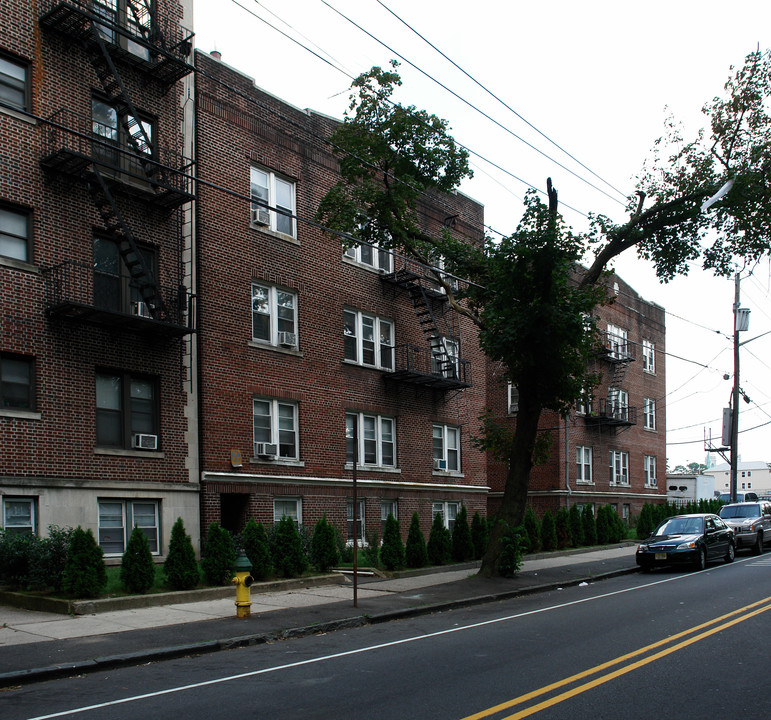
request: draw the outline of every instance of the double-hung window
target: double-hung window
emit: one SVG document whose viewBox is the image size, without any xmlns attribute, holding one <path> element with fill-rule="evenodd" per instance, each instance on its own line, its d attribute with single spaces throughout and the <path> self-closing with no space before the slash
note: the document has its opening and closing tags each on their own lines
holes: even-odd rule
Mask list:
<svg viewBox="0 0 771 720">
<path fill-rule="evenodd" d="M 445 470 L 455 472 L 460 472 L 460 428 L 447 425 L 433 424 L 433 457 L 435 470 Z"/>
<path fill-rule="evenodd" d="M 508 409 L 508 414 L 516 414 L 519 409 L 519 390 L 517 386 L 508 381 L 507 385 L 508 401 L 507 405 Z"/>
<path fill-rule="evenodd" d="M 359 264 L 387 273 L 391 273 L 393 266 L 392 255 L 390 251 L 380 248 L 377 243 L 362 243 L 351 246 L 345 249 L 343 256 Z"/>
<path fill-rule="evenodd" d="M 655 346 L 651 341 L 643 339 L 642 343 L 643 365 L 643 372 L 655 373 Z"/>
<path fill-rule="evenodd" d="M 158 387 L 156 379 L 119 372 L 99 371 L 96 375 L 96 440 L 98 447 L 131 448 L 139 450 L 156 450 L 160 448 Z"/>
<path fill-rule="evenodd" d="M 155 122 L 148 117 L 144 116 L 136 118 L 126 114 L 121 114 L 117 108 L 108 102 L 99 98 L 92 98 L 92 134 L 94 138 L 93 153 L 95 159 L 116 170 L 124 170 L 140 178 L 145 177 L 146 173 L 143 164 L 154 155 L 155 137 Z"/>
<path fill-rule="evenodd" d="M 610 389 L 608 400 L 608 411 L 610 416 L 616 420 L 627 421 L 629 416 L 628 392 L 620 389 Z"/>
<path fill-rule="evenodd" d="M 272 456 L 290 460 L 298 459 L 298 407 L 296 403 L 271 399 L 254 398 L 253 405 L 254 450 L 255 456 Z"/>
<path fill-rule="evenodd" d="M 0 205 L 0 256 L 24 262 L 31 262 L 31 214 L 25 211 Z"/>
<path fill-rule="evenodd" d="M 120 254 L 118 244 L 113 240 L 102 237 L 95 237 L 93 241 L 93 259 L 94 275 L 93 280 L 94 306 L 97 307 L 144 317 L 152 317 L 154 308 L 144 301 L 137 280 L 131 277 L 129 270 Z M 157 276 L 157 255 L 154 249 L 141 245 L 138 249 L 151 280 Z"/>
<path fill-rule="evenodd" d="M 644 460 L 644 468 L 645 486 L 650 487 L 657 487 L 656 464 L 656 456 L 645 455 Z"/>
<path fill-rule="evenodd" d="M 292 292 L 260 283 L 252 283 L 252 336 L 255 341 L 288 348 L 297 346 L 297 296 Z"/>
<path fill-rule="evenodd" d="M 0 358 L 0 410 L 35 410 L 34 384 L 34 360 L 29 357 L 5 353 L 1 353 Z"/>
<path fill-rule="evenodd" d="M 384 537 L 386 524 L 389 515 L 393 515 L 394 519 L 398 520 L 397 505 L 397 500 L 381 500 L 381 537 Z"/>
<path fill-rule="evenodd" d="M 432 354 L 432 371 L 434 374 L 441 375 L 448 378 L 459 378 L 459 339 L 443 336 L 438 342 Z"/>
<path fill-rule="evenodd" d="M 432 519 L 441 514 L 444 527 L 452 533 L 460 507 L 460 502 L 444 501 L 432 502 Z"/>
<path fill-rule="evenodd" d="M 6 534 L 11 535 L 17 534 L 24 535 L 30 535 L 37 534 L 37 498 L 29 497 L 10 497 L 6 496 L 2 498 L 3 528 Z"/>
<path fill-rule="evenodd" d="M 300 498 L 288 497 L 278 497 L 273 500 L 274 523 L 278 522 L 284 517 L 288 517 L 297 525 L 302 525 L 302 502 Z"/>
<path fill-rule="evenodd" d="M 346 361 L 352 362 L 363 365 L 392 370 L 394 366 L 394 326 L 392 321 L 375 316 L 352 310 L 344 310 L 344 357 Z"/>
<path fill-rule="evenodd" d="M 362 413 L 346 413 L 346 459 L 347 463 L 353 463 L 355 458 L 358 464 L 366 466 L 393 468 L 396 464 L 395 437 L 395 422 L 393 418 Z M 355 454 L 354 439 L 354 427 L 357 431 L 358 447 Z"/>
<path fill-rule="evenodd" d="M 352 500 L 348 500 L 346 504 L 347 508 L 347 540 L 352 543 L 355 536 L 359 544 L 363 546 L 365 539 L 365 504 L 363 500 L 358 501 L 356 524 L 356 531 L 354 534 L 354 520 L 353 516 L 354 504 Z"/>
<path fill-rule="evenodd" d="M 628 359 L 629 355 L 628 340 L 628 331 L 612 324 L 608 324 L 606 334 L 606 346 L 609 351 L 612 358 L 619 360 L 623 360 Z"/>
<path fill-rule="evenodd" d="M 614 485 L 629 485 L 629 456 L 628 452 L 622 451 L 615 451 L 611 450 L 609 453 L 609 475 L 610 483 Z"/>
<path fill-rule="evenodd" d="M 250 167 L 251 220 L 254 225 L 265 227 L 273 231 L 296 238 L 295 219 L 295 183 L 281 177 L 272 172 L 254 167 Z"/>
<path fill-rule="evenodd" d="M 152 30 L 152 22 L 155 0 L 144 0 L 140 2 L 129 0 L 94 0 L 92 10 L 104 22 L 97 25 L 99 34 L 109 43 L 119 45 L 134 55 L 145 60 L 150 60 L 150 53 L 147 47 L 133 38 L 142 39 L 148 37 Z M 126 32 L 117 32 L 116 27 L 122 27 Z"/>
<path fill-rule="evenodd" d="M 644 429 L 655 430 L 656 428 L 656 423 L 655 400 L 651 398 L 644 398 Z"/>
<path fill-rule="evenodd" d="M 102 548 L 106 556 L 123 555 L 133 528 L 138 527 L 146 537 L 151 553 L 156 555 L 160 553 L 159 532 L 159 500 L 127 500 L 107 498 L 98 500 L 98 528 L 99 544 Z"/>
<path fill-rule="evenodd" d="M 576 447 L 576 481 L 579 483 L 592 483 L 592 448 L 589 446 L 579 446 Z"/>
<path fill-rule="evenodd" d="M 6 55 L 0 54 L 0 105 L 19 110 L 28 110 L 30 105 L 30 93 L 29 70 L 28 64 L 21 62 Z"/>
</svg>

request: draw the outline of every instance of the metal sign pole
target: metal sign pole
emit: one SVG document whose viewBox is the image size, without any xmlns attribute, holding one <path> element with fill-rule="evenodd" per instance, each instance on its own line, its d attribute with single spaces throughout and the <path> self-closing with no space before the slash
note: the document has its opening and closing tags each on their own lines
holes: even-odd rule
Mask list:
<svg viewBox="0 0 771 720">
<path fill-rule="evenodd" d="M 357 506 L 358 502 L 357 497 L 357 469 L 358 447 L 358 415 L 354 417 L 353 432 L 353 463 L 352 467 L 353 523 L 353 607 L 358 607 L 357 591 L 358 587 L 358 541 L 357 522 L 358 510 Z"/>
</svg>

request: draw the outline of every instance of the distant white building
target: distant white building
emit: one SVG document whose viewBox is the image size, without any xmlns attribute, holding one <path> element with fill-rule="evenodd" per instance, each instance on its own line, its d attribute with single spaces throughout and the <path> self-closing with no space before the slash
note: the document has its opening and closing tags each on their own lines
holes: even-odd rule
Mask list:
<svg viewBox="0 0 771 720">
<path fill-rule="evenodd" d="M 771 463 L 760 461 L 739 461 L 737 469 L 737 491 L 753 491 L 760 496 L 771 495 Z M 711 475 L 714 479 L 714 488 L 716 493 L 730 492 L 730 464 L 724 463 L 704 471 L 704 475 Z"/>
<path fill-rule="evenodd" d="M 709 500 L 715 496 L 715 480 L 711 475 L 687 473 L 680 474 L 668 473 L 666 477 L 667 483 L 667 498 L 668 502 L 680 505 L 690 501 Z"/>
</svg>

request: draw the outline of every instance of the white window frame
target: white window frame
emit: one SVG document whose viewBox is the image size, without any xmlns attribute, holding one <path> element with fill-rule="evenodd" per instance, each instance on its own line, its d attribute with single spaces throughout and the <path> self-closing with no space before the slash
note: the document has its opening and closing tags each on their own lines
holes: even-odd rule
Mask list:
<svg viewBox="0 0 771 720">
<path fill-rule="evenodd" d="M 645 481 L 644 483 L 646 487 L 657 487 L 656 462 L 656 456 L 646 455 L 644 457 L 644 475 Z"/>
<path fill-rule="evenodd" d="M 357 518 L 356 518 L 359 528 L 358 544 L 360 548 L 366 544 L 365 519 L 365 501 L 359 498 L 358 503 Z M 346 502 L 346 541 L 348 545 L 353 545 L 353 500 L 349 498 Z"/>
<path fill-rule="evenodd" d="M 295 348 L 298 344 L 297 323 L 297 317 L 298 309 L 297 294 L 291 291 L 264 283 L 255 281 L 251 283 L 252 306 L 252 338 L 253 342 L 274 346 L 279 346 L 279 333 L 285 332 L 292 333 L 295 339 Z M 257 318 L 267 318 L 267 337 L 259 337 L 255 332 Z M 291 305 L 286 304 L 291 299 Z"/>
<path fill-rule="evenodd" d="M 267 209 L 270 215 L 270 220 L 268 226 L 263 226 L 257 223 L 252 219 L 251 223 L 252 227 L 267 227 L 273 232 L 293 238 L 297 238 L 297 227 L 295 219 L 296 205 L 296 183 L 290 180 L 262 167 L 250 166 L 250 193 L 251 199 L 250 210 Z M 280 190 L 287 190 L 289 195 L 288 203 L 279 204 L 278 195 Z M 289 215 L 284 215 L 276 210 L 285 210 Z"/>
<path fill-rule="evenodd" d="M 280 400 L 275 398 L 253 397 L 253 440 L 255 457 L 257 443 L 275 444 L 277 448 L 277 458 L 281 460 L 297 460 L 299 456 L 298 404 L 294 401 Z M 257 425 L 258 418 L 268 418 L 270 424 L 267 428 Z M 257 413 L 258 406 L 267 406 L 268 413 Z M 286 420 L 290 417 L 286 412 L 291 410 L 291 428 L 287 426 Z M 286 442 L 290 434 L 294 438 L 292 443 Z M 290 445 L 294 448 L 291 454 L 286 449 Z"/>
<path fill-rule="evenodd" d="M 606 332 L 606 344 L 607 348 L 610 352 L 611 357 L 621 360 L 628 359 L 629 355 L 628 334 L 628 330 L 609 323 Z"/>
<path fill-rule="evenodd" d="M 445 463 L 445 470 L 448 472 L 461 473 L 461 427 L 436 423 L 432 425 L 432 436 L 433 460 L 443 460 Z"/>
<path fill-rule="evenodd" d="M 30 264 L 32 255 L 32 232 L 31 213 L 23 209 L 0 204 L 0 258 Z"/>
<path fill-rule="evenodd" d="M 361 242 L 346 248 L 342 254 L 345 258 L 359 265 L 376 270 L 385 274 L 390 274 L 393 270 L 393 256 L 391 251 L 380 247 L 380 244 L 376 242 Z"/>
<path fill-rule="evenodd" d="M 363 366 L 392 371 L 394 367 L 395 326 L 393 321 L 349 308 L 344 308 L 344 321 L 343 325 L 344 339 L 344 361 Z M 365 362 L 365 353 L 371 357 L 374 362 Z"/>
<path fill-rule="evenodd" d="M 593 479 L 592 465 L 593 457 L 592 446 L 586 446 L 578 445 L 576 448 L 576 482 L 584 484 L 593 484 Z"/>
<path fill-rule="evenodd" d="M 519 408 L 519 388 L 509 381 L 507 384 L 507 410 L 508 414 L 513 415 L 517 413 Z"/>
<path fill-rule="evenodd" d="M 358 455 L 357 464 L 363 467 L 384 468 L 395 468 L 397 455 L 396 440 L 396 423 L 394 418 L 375 414 L 347 412 L 345 417 L 346 427 L 346 462 L 350 465 L 353 461 L 353 433 L 354 423 L 358 423 L 357 429 L 358 443 Z M 387 462 L 390 455 L 392 462 Z"/>
<path fill-rule="evenodd" d="M 649 398 L 644 398 L 643 410 L 644 422 L 643 428 L 649 430 L 656 430 L 656 416 L 655 399 Z"/>
<path fill-rule="evenodd" d="M 5 89 L 5 94 L 0 90 L 0 97 L 6 96 L 6 100 L 0 100 L 0 106 L 23 111 L 29 110 L 30 96 L 30 67 L 28 63 L 17 60 L 0 51 L 0 88 Z M 14 96 L 18 97 L 21 93 L 21 102 L 13 100 Z"/>
<path fill-rule="evenodd" d="M 123 556 L 135 524 L 143 531 L 147 538 L 151 554 L 157 556 L 161 554 L 160 513 L 160 500 L 139 498 L 129 499 L 102 497 L 97 500 L 98 530 L 98 544 L 103 548 L 105 557 L 118 557 Z M 138 507 L 144 505 L 152 508 L 152 524 L 142 523 L 137 523 Z M 109 516 L 114 517 L 120 515 L 120 525 L 107 525 L 102 522 Z M 112 550 L 105 548 L 103 544 L 109 541 L 109 545 L 119 545 L 120 549 Z M 146 518 L 150 515 L 145 507 L 142 517 Z M 108 506 L 116 506 L 111 513 L 107 512 Z M 109 538 L 108 533 L 117 537 Z"/>
<path fill-rule="evenodd" d="M 587 392 L 582 392 L 581 396 L 577 399 L 576 404 L 576 414 L 583 415 L 591 415 L 592 411 L 592 400 L 591 395 Z"/>
<path fill-rule="evenodd" d="M 643 371 L 651 374 L 655 374 L 655 347 L 653 342 L 643 339 L 642 343 L 643 365 Z"/>
<path fill-rule="evenodd" d="M 277 496 L 273 498 L 273 516 L 274 524 L 278 523 L 283 517 L 288 516 L 294 521 L 296 525 L 302 525 L 302 498 L 281 496 Z M 285 512 L 288 508 L 291 512 Z M 295 507 L 292 512 L 290 508 Z"/>
<path fill-rule="evenodd" d="M 441 514 L 442 518 L 443 526 L 452 533 L 461 505 L 460 501 L 434 501 L 432 504 L 432 522 L 437 514 Z"/>
<path fill-rule="evenodd" d="M 440 340 L 441 346 L 436 349 L 440 352 L 443 350 L 451 364 L 443 369 L 440 368 L 439 361 L 439 355 L 436 351 L 432 353 L 432 373 L 449 378 L 460 378 L 460 339 L 443 335 Z"/>
<path fill-rule="evenodd" d="M 627 421 L 629 417 L 629 406 L 628 391 L 617 388 L 609 388 L 608 402 L 610 414 L 614 419 Z"/>
<path fill-rule="evenodd" d="M 23 534 L 38 535 L 37 526 L 38 521 L 37 514 L 37 497 L 23 496 L 2 496 L 2 526 L 6 533 L 11 534 Z M 14 509 L 24 507 L 28 508 L 28 512 L 24 513 L 14 512 Z M 23 518 L 24 522 L 20 522 Z"/>
<path fill-rule="evenodd" d="M 389 514 L 393 514 L 394 518 L 398 520 L 398 501 L 394 499 L 393 500 L 381 499 L 381 540 L 384 535 L 386 523 Z"/>
<path fill-rule="evenodd" d="M 627 486 L 630 484 L 629 475 L 629 453 L 626 451 L 619 451 L 609 450 L 610 485 L 623 485 Z"/>
</svg>

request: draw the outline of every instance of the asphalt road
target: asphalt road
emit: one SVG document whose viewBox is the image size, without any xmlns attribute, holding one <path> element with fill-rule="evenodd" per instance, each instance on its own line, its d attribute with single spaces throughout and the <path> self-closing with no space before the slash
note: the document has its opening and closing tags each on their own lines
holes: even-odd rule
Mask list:
<svg viewBox="0 0 771 720">
<path fill-rule="evenodd" d="M 10 689 L 0 695 L 0 716 L 5 720 L 24 718 L 196 719 L 243 718 L 365 718 L 369 720 L 401 718 L 459 718 L 620 719 L 736 717 L 752 720 L 771 717 L 771 698 L 767 692 L 769 628 L 771 624 L 771 553 L 759 557 L 739 556 L 732 565 L 716 564 L 701 573 L 663 570 L 647 575 L 637 574 L 533 596 L 390 623 L 196 657 Z"/>
</svg>

